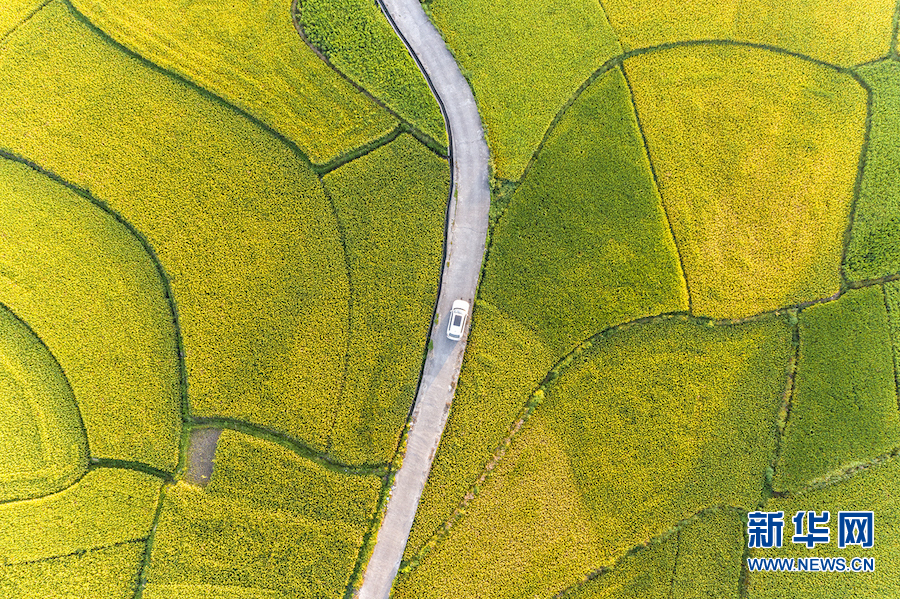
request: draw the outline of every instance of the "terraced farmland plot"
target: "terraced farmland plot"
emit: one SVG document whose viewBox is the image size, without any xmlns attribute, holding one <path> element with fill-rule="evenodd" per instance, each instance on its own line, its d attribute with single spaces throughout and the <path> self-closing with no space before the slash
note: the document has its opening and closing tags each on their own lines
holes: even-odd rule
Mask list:
<svg viewBox="0 0 900 599">
<path fill-rule="evenodd" d="M 3 434 L 0 438 L 0 502 L 44 496 L 68 487 L 85 473 L 88 465 L 87 440 L 76 401 L 63 373 L 51 354 L 29 328 L 0 303 L 0 396 Z"/>
<path fill-rule="evenodd" d="M 843 241 L 853 201 L 858 162 L 866 127 L 867 91 L 849 75 L 804 60 L 763 50 L 729 45 L 680 46 L 631 58 L 624 63 L 662 195 L 685 267 L 693 314 L 720 318 L 737 318 L 834 295 L 840 287 Z"/>
<path fill-rule="evenodd" d="M 64 402 L 76 402 L 70 408 L 60 405 L 55 412 L 73 431 L 44 438 L 42 443 L 73 443 L 72 434 L 88 437 L 72 446 L 81 461 L 89 456 L 138 462 L 173 472 L 178 461 L 182 406 L 176 336 L 166 289 L 155 263 L 137 237 L 113 215 L 85 197 L 22 164 L 0 158 L 0 301 L 30 326 L 62 368 L 56 386 L 64 386 Z M 47 419 L 48 426 L 54 417 L 50 412 L 32 417 Z"/>
<path fill-rule="evenodd" d="M 411 573 L 400 580 L 397 597 L 550 596 L 580 580 L 599 567 L 613 564 L 632 548 L 664 533 L 675 523 L 711 506 L 753 507 L 764 494 L 764 474 L 775 455 L 776 417 L 792 352 L 790 325 L 777 318 L 736 326 L 710 326 L 675 317 L 625 327 L 597 343 L 562 374 L 533 414 L 463 517 Z"/>
<path fill-rule="evenodd" d="M 24 21 L 28 19 L 41 5 L 46 3 L 46 0 L 8 0 L 0 6 L 0 40 Z"/>
<path fill-rule="evenodd" d="M 604 0 L 604 7 L 625 51 L 664 44 L 703 40 L 729 40 L 773 46 L 811 57 L 818 60 L 848 67 L 888 55 L 892 42 L 892 24 L 896 4 L 891 0 L 864 1 L 860 0 L 781 2 L 773 0 L 742 0 L 735 2 L 706 2 L 702 0 Z"/>
<path fill-rule="evenodd" d="M 216 454 L 216 467 L 208 487 L 201 489 L 180 482 L 166 491 L 147 574 L 149 597 L 207 597 L 209 592 L 223 594 L 231 587 L 235 596 L 247 599 L 258 597 L 343 597 L 377 501 L 382 482 L 380 476 L 347 474 L 310 462 L 277 445 L 230 431 L 223 431 Z"/>
<path fill-rule="evenodd" d="M 293 27 L 288 4 L 274 0 L 235 3 L 222 1 L 187 3 L 174 0 L 75 0 L 71 3 L 94 25 L 139 56 L 179 75 L 248 112 L 298 145 L 314 164 L 324 164 L 349 151 L 383 136 L 397 125 L 394 118 L 328 67 L 300 39 Z"/>
</svg>

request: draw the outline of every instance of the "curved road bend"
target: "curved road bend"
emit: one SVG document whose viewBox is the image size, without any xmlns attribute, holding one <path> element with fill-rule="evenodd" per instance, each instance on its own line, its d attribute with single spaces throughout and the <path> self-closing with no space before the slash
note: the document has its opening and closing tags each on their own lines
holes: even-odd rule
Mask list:
<svg viewBox="0 0 900 599">
<path fill-rule="evenodd" d="M 450 202 L 446 234 L 447 254 L 442 274 L 437 307 L 437 321 L 431 332 L 433 347 L 427 357 L 415 402 L 403 465 L 397 473 L 380 530 L 358 594 L 358 599 L 387 599 L 397 572 L 423 489 L 448 416 L 466 345 L 467 334 L 458 343 L 447 340 L 445 329 L 452 302 L 459 298 L 473 303 L 484 255 L 490 199 L 488 176 L 488 151 L 475 101 L 469 86 L 440 35 L 425 15 L 419 0 L 378 0 L 395 29 L 403 40 L 431 85 L 443 109 L 450 133 L 453 186 Z"/>
</svg>

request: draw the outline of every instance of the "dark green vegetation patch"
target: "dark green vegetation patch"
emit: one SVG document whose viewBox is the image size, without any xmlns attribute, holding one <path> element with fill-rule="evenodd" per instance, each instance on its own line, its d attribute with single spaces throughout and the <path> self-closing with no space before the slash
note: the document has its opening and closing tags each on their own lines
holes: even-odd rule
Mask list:
<svg viewBox="0 0 900 599">
<path fill-rule="evenodd" d="M 800 347 L 792 404 L 786 427 L 781 458 L 776 469 L 775 486 L 777 490 L 794 490 L 808 482 L 835 474 L 839 470 L 868 460 L 900 446 L 900 416 L 898 412 L 894 372 L 894 360 L 882 286 L 873 286 L 863 289 L 849 291 L 836 301 L 810 307 L 801 313 L 799 327 Z"/>
</svg>

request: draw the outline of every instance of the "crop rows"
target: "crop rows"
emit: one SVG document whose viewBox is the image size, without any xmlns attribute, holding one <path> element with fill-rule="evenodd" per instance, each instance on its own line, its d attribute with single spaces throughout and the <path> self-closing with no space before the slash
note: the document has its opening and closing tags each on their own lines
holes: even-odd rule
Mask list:
<svg viewBox="0 0 900 599">
<path fill-rule="evenodd" d="M 624 67 L 633 88 L 635 103 L 684 265 L 691 296 L 692 313 L 715 318 L 737 318 L 833 295 L 839 290 L 843 240 L 854 195 L 856 169 L 866 125 L 866 92 L 851 76 L 791 56 L 739 46 L 682 46 L 626 59 Z"/>
</svg>

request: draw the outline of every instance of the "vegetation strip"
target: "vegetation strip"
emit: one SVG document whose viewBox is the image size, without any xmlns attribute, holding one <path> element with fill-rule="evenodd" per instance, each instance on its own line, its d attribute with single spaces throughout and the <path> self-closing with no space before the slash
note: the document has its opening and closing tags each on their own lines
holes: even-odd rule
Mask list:
<svg viewBox="0 0 900 599">
<path fill-rule="evenodd" d="M 164 504 L 167 489 L 170 485 L 167 483 L 160 487 L 156 508 L 149 533 L 147 537 L 145 546 L 138 572 L 134 595 L 132 599 L 141 599 L 147 583 L 146 574 L 151 558 L 154 543 L 157 529 Z"/>
<path fill-rule="evenodd" d="M 681 272 L 681 276 L 685 283 L 689 313 L 693 313 L 691 289 L 682 253 L 673 226 L 669 208 L 667 207 L 665 199 L 661 192 L 653 157 L 650 151 L 640 114 L 635 101 L 634 91 L 626 71 L 620 63 L 619 68 L 628 89 L 630 97 L 645 153 L 649 162 L 653 183 L 660 198 L 660 203 L 665 216 L 671 238 L 674 245 Z"/>
<path fill-rule="evenodd" d="M 285 434 L 257 425 L 230 418 L 220 417 L 190 417 L 187 422 L 190 428 L 219 428 L 232 430 L 278 444 L 302 457 L 321 465 L 333 471 L 347 474 L 385 476 L 389 469 L 389 464 L 368 464 L 357 466 L 340 463 L 329 458 L 326 454 L 317 452 L 304 444 L 300 441 Z"/>
<path fill-rule="evenodd" d="M 334 65 L 324 53 L 310 41 L 300 22 L 301 12 L 300 0 L 292 0 L 291 9 L 291 16 L 293 24 L 298 34 L 304 43 L 326 64 L 336 73 L 355 88 L 389 113 L 400 122 L 402 128 L 440 157 L 445 158 L 449 156 L 449 150 L 430 136 L 420 130 L 360 84 Z M 326 163 L 329 165 L 341 159 L 340 157 Z"/>
<path fill-rule="evenodd" d="M 172 473 L 156 468 L 144 463 L 126 460 L 103 458 L 97 458 L 91 457 L 90 462 L 90 468 L 111 468 L 131 470 L 159 478 L 167 482 L 172 482 L 174 479 Z"/>
<path fill-rule="evenodd" d="M 711 326 L 732 326 L 760 320 L 768 316 L 783 314 L 799 314 L 806 307 L 833 302 L 840 298 L 846 290 L 831 297 L 782 308 L 737 320 L 717 320 L 701 317 L 695 317 L 682 312 L 671 313 L 641 318 L 607 328 L 589 337 L 563 358 L 560 358 L 532 393 L 520 411 L 517 419 L 510 425 L 509 432 L 494 452 L 493 457 L 484 467 L 481 474 L 442 526 L 436 529 L 424 546 L 411 558 L 403 561 L 400 571 L 403 575 L 411 573 L 418 565 L 449 533 L 452 528 L 467 514 L 469 505 L 477 496 L 480 489 L 507 452 L 514 438 L 522 429 L 543 399 L 548 388 L 552 386 L 560 374 L 584 351 L 592 347 L 594 343 L 618 331 L 632 326 L 654 323 L 680 317 Z M 866 285 L 848 287 L 849 290 L 879 285 L 886 281 L 900 280 L 900 273 L 876 280 L 868 281 Z M 799 340 L 795 337 L 796 348 L 795 353 L 799 351 Z M 776 496 L 785 496 L 790 494 L 773 492 Z M 791 393 L 793 393 L 793 376 L 790 380 Z M 796 358 L 790 366 L 796 369 Z"/>
</svg>

